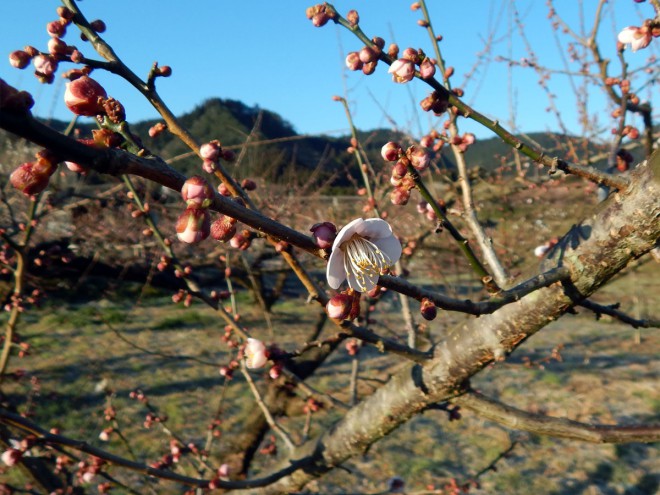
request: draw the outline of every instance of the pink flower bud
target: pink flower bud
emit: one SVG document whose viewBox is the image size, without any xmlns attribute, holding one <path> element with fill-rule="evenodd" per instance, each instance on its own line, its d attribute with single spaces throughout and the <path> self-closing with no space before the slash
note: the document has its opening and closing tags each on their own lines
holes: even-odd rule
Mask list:
<svg viewBox="0 0 660 495">
<path fill-rule="evenodd" d="M 203 160 L 209 160 L 213 162 L 217 162 L 220 158 L 221 150 L 220 142 L 218 140 L 214 140 L 204 144 L 200 146 L 200 155 Z"/>
<path fill-rule="evenodd" d="M 60 38 L 64 36 L 66 32 L 66 27 L 67 23 L 60 20 L 56 20 L 51 22 L 47 24 L 47 30 L 48 34 L 52 37 L 56 37 Z"/>
<path fill-rule="evenodd" d="M 269 371 L 269 377 L 274 380 L 275 380 L 280 377 L 283 369 L 283 365 L 280 363 L 276 363 L 278 364 L 273 365 Z"/>
<path fill-rule="evenodd" d="M 362 69 L 363 62 L 360 60 L 360 56 L 358 52 L 349 52 L 345 60 L 346 65 L 348 69 L 354 71 Z"/>
<path fill-rule="evenodd" d="M 10 467 L 14 466 L 22 459 L 23 453 L 19 450 L 12 448 L 7 449 L 9 450 L 4 451 L 0 457 L 4 464 Z"/>
<path fill-rule="evenodd" d="M 374 73 L 376 69 L 377 65 L 377 60 L 374 60 L 374 61 L 363 64 L 362 69 L 363 74 L 366 75 L 370 75 Z"/>
<path fill-rule="evenodd" d="M 427 320 L 430 321 L 435 319 L 437 315 L 437 308 L 433 302 L 429 298 L 424 298 L 421 303 L 420 310 L 422 317 Z"/>
<path fill-rule="evenodd" d="M 409 159 L 411 164 L 416 170 L 421 171 L 425 170 L 429 166 L 430 162 L 430 156 L 427 150 L 420 147 L 415 146 L 411 146 L 406 150 L 406 155 Z"/>
<path fill-rule="evenodd" d="M 217 471 L 217 475 L 221 478 L 228 478 L 230 473 L 230 468 L 229 464 L 224 463 L 219 467 Z"/>
<path fill-rule="evenodd" d="M 419 72 L 422 79 L 429 79 L 434 76 L 436 71 L 436 67 L 435 63 L 431 59 L 427 57 L 423 61 L 420 66 Z"/>
<path fill-rule="evenodd" d="M 158 122 L 153 126 L 149 129 L 148 133 L 151 138 L 155 138 L 167 129 L 167 125 L 166 124 L 162 122 Z"/>
<path fill-rule="evenodd" d="M 355 10 L 351 10 L 347 13 L 346 18 L 351 25 L 354 26 L 358 25 L 359 21 L 359 15 L 357 11 Z"/>
<path fill-rule="evenodd" d="M 182 196 L 188 207 L 207 208 L 211 204 L 214 197 L 214 190 L 203 177 L 195 175 L 186 180 L 181 191 Z"/>
<path fill-rule="evenodd" d="M 211 237 L 217 241 L 226 242 L 233 238 L 236 234 L 235 219 L 225 215 L 221 215 L 221 217 L 217 219 L 211 224 L 210 231 Z"/>
<path fill-rule="evenodd" d="M 397 60 L 392 63 L 388 72 L 392 74 L 393 81 L 396 83 L 404 83 L 408 82 L 412 80 L 415 74 L 415 66 L 413 62 L 406 59 L 402 58 Z"/>
<path fill-rule="evenodd" d="M 373 48 L 366 46 L 360 50 L 359 54 L 359 58 L 363 63 L 367 63 L 372 62 L 378 58 L 378 55 Z"/>
<path fill-rule="evenodd" d="M 390 197 L 392 204 L 397 205 L 405 205 L 408 203 L 411 193 L 409 189 L 402 187 L 396 187 L 391 191 Z"/>
<path fill-rule="evenodd" d="M 9 61 L 12 66 L 19 69 L 23 69 L 29 65 L 31 57 L 28 53 L 22 50 L 17 50 L 10 53 L 9 57 Z"/>
<path fill-rule="evenodd" d="M 87 76 L 83 76 L 67 84 L 64 99 L 67 106 L 74 114 L 85 116 L 93 116 L 104 113 L 103 102 L 107 99 L 107 95 L 104 89 L 98 82 Z"/>
<path fill-rule="evenodd" d="M 197 243 L 207 238 L 210 232 L 210 223 L 208 211 L 204 209 L 189 207 L 179 217 L 176 224 L 176 230 L 178 239 L 187 243 Z"/>
<path fill-rule="evenodd" d="M 329 222 L 321 222 L 313 225 L 310 230 L 313 234 L 316 244 L 322 249 L 326 249 L 331 248 L 334 241 L 337 233 L 337 229 L 335 225 Z"/>
<path fill-rule="evenodd" d="M 264 344 L 260 340 L 252 338 L 248 338 L 244 351 L 246 362 L 246 366 L 251 369 L 260 368 L 264 366 L 268 360 L 268 353 Z"/>
<path fill-rule="evenodd" d="M 419 51 L 413 48 L 408 47 L 404 51 L 401 57 L 401 58 L 412 62 L 416 65 L 419 61 Z"/>
<path fill-rule="evenodd" d="M 48 45 L 48 50 L 51 55 L 62 55 L 66 54 L 68 46 L 66 43 L 59 38 L 54 37 L 49 40 Z"/>
<path fill-rule="evenodd" d="M 66 161 L 65 160 L 65 164 L 68 169 L 73 172 L 81 174 L 85 174 L 89 171 L 87 168 L 81 165 L 74 162 Z"/>
<path fill-rule="evenodd" d="M 50 56 L 40 54 L 33 57 L 33 64 L 37 73 L 44 76 L 52 76 L 56 71 L 58 66 L 58 62 L 54 58 Z"/>
<path fill-rule="evenodd" d="M 342 320 L 347 319 L 350 315 L 353 303 L 353 298 L 347 294 L 339 293 L 331 298 L 326 305 L 326 310 L 330 318 Z"/>
<path fill-rule="evenodd" d="M 394 142 L 387 142 L 381 149 L 381 155 L 385 161 L 394 162 L 398 160 L 402 153 L 402 148 L 398 143 Z"/>
</svg>

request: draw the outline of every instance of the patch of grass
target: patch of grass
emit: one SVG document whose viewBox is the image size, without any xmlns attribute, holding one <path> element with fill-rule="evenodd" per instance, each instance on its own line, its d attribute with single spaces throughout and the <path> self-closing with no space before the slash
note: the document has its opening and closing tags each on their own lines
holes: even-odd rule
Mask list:
<svg viewBox="0 0 660 495">
<path fill-rule="evenodd" d="M 152 329 L 155 330 L 172 330 L 181 329 L 190 326 L 198 326 L 203 327 L 216 325 L 218 321 L 217 317 L 202 314 L 193 310 L 189 310 L 176 315 L 167 317 L 155 323 Z"/>
</svg>

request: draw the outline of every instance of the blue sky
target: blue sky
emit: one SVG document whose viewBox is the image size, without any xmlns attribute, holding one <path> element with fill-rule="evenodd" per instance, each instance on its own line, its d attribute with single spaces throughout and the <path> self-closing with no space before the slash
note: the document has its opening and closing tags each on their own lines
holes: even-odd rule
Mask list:
<svg viewBox="0 0 660 495">
<path fill-rule="evenodd" d="M 317 29 L 305 18 L 305 8 L 314 3 L 295 0 L 228 2 L 201 0 L 186 3 L 160 0 L 85 0 L 79 4 L 89 19 L 102 18 L 109 28 L 103 36 L 134 71 L 144 77 L 153 61 L 173 67 L 173 76 L 158 82 L 159 91 L 176 115 L 191 110 L 205 99 L 215 97 L 235 99 L 280 113 L 300 133 L 344 134 L 348 130 L 342 106 L 331 99 L 333 95 L 347 96 L 358 128 L 392 127 L 390 117 L 399 128 L 420 136 L 439 121 L 419 110 L 419 102 L 430 90 L 419 80 L 403 85 L 393 83 L 383 63 L 371 77 L 344 70 L 344 55 L 363 46 L 353 35 L 332 23 Z M 479 111 L 508 124 L 514 107 L 517 127 L 523 131 L 558 130 L 557 119 L 545 111 L 549 101 L 537 84 L 538 77 L 531 69 L 509 68 L 506 63 L 495 61 L 497 55 L 519 60 L 529 55 L 519 34 L 509 35 L 511 24 L 511 0 L 479 0 L 447 1 L 427 1 L 436 32 L 444 36 L 441 46 L 447 64 L 456 67 L 455 86 L 463 86 L 464 76 L 472 67 L 490 32 L 494 35 L 489 56 L 480 60 L 473 78 L 466 87 L 466 99 Z M 352 7 L 360 12 L 360 25 L 368 36 L 381 35 L 388 43 L 396 41 L 402 49 L 409 46 L 433 53 L 425 30 L 415 24 L 421 13 L 410 11 L 410 1 L 335 1 L 334 5 L 343 15 Z M 45 29 L 46 23 L 55 19 L 56 0 L 23 0 L 19 2 L 0 1 L 2 25 L 0 48 L 5 54 L 29 44 L 45 50 L 48 39 Z M 542 0 L 519 0 L 514 2 L 526 26 L 528 39 L 540 60 L 555 68 L 563 68 L 562 56 L 567 57 L 565 46 L 558 49 L 547 19 L 547 7 Z M 62 101 L 63 83 L 59 77 L 50 87 L 37 83 L 30 68 L 20 72 L 5 62 L 0 65 L 0 76 L 12 85 L 31 91 L 37 100 L 36 115 L 66 119 L 70 116 Z M 599 37 L 603 54 L 619 67 L 613 50 L 616 32 L 627 25 L 638 25 L 653 13 L 649 3 L 637 4 L 631 0 L 609 1 Z M 120 79 L 96 71 L 94 77 L 102 82 L 109 94 L 125 104 L 129 121 L 158 117 L 155 111 L 136 91 Z M 549 84 L 569 131 L 579 133 L 577 106 L 568 78 L 554 75 Z M 604 106 L 600 89 L 590 88 L 588 107 L 602 129 L 612 126 Z M 579 3 L 573 0 L 555 0 L 558 10 L 577 32 L 580 28 Z M 658 53 L 658 41 L 645 50 L 625 53 L 631 68 L 648 62 L 648 57 Z M 82 42 L 72 27 L 64 39 L 90 57 L 94 55 L 89 45 Z M 596 0 L 583 0 L 585 24 L 590 30 Z M 651 99 L 658 108 L 658 85 L 640 92 L 641 99 Z M 489 131 L 463 123 L 462 128 L 488 137 Z"/>
</svg>

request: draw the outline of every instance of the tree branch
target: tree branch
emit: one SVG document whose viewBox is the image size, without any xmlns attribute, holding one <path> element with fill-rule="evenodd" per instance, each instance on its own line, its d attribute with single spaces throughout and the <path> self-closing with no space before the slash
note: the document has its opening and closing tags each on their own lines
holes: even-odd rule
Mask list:
<svg viewBox="0 0 660 495">
<path fill-rule="evenodd" d="M 532 413 L 507 405 L 474 391 L 470 391 L 465 394 L 455 398 L 451 402 L 474 412 L 481 417 L 488 419 L 514 429 L 526 431 L 542 435 L 579 440 L 595 443 L 612 443 L 653 442 L 660 441 L 660 425 L 634 426 L 593 425 L 562 418 L 558 418 Z"/>
</svg>

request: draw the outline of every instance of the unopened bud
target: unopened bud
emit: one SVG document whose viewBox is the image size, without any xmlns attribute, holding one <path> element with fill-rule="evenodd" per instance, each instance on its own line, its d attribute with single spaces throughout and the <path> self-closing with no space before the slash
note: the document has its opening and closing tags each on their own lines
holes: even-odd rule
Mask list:
<svg viewBox="0 0 660 495">
<path fill-rule="evenodd" d="M 181 190 L 182 196 L 188 207 L 208 208 L 212 202 L 214 195 L 214 190 L 205 179 L 200 176 L 195 175 L 186 180 Z"/>
<path fill-rule="evenodd" d="M 30 63 L 31 57 L 28 53 L 22 50 L 17 50 L 10 53 L 9 57 L 9 61 L 12 66 L 19 69 L 23 69 L 27 67 Z"/>
<path fill-rule="evenodd" d="M 335 319 L 343 320 L 348 318 L 351 312 L 353 301 L 352 297 L 344 293 L 340 293 L 331 298 L 326 305 L 326 309 L 329 317 Z"/>
<path fill-rule="evenodd" d="M 194 208 L 191 207 L 186 209 L 180 216 L 177 221 L 176 226 L 177 237 L 182 241 L 188 243 L 197 243 L 207 238 L 210 232 L 210 224 L 208 211 L 206 209 Z"/>
<path fill-rule="evenodd" d="M 83 76 L 67 84 L 64 99 L 67 106 L 74 114 L 85 116 L 95 116 L 104 112 L 103 103 L 107 96 L 105 90 L 98 82 L 87 76 Z"/>
<path fill-rule="evenodd" d="M 327 249 L 332 247 L 335 237 L 336 239 L 337 229 L 335 225 L 329 222 L 321 222 L 313 225 L 310 230 L 313 234 L 316 244 L 322 249 Z"/>
<path fill-rule="evenodd" d="M 384 145 L 381 149 L 381 155 L 385 161 L 394 162 L 398 160 L 402 153 L 402 148 L 398 143 L 390 141 Z"/>
<path fill-rule="evenodd" d="M 429 298 L 424 298 L 421 303 L 420 310 L 422 317 L 427 320 L 430 321 L 435 319 L 437 315 L 437 308 L 433 302 Z"/>
</svg>

